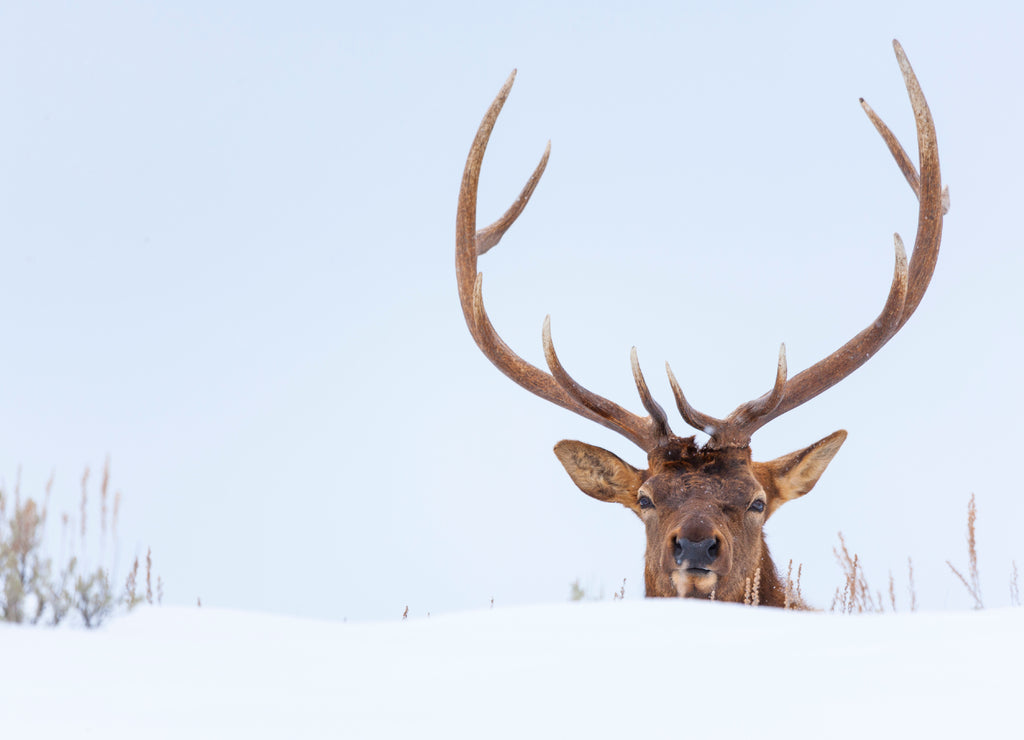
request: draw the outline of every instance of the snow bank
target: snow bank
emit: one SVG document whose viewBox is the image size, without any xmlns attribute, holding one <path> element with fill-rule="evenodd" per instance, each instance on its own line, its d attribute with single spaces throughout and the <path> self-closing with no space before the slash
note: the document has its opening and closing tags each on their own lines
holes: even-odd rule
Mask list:
<svg viewBox="0 0 1024 740">
<path fill-rule="evenodd" d="M 201 608 L 144 608 L 97 631 L 0 626 L 0 704 L 5 737 L 73 737 L 90 730 L 106 738 L 208 737 L 227 738 L 622 737 L 711 733 L 716 737 L 954 737 L 987 733 L 1003 736 L 1020 721 L 1013 709 L 1023 684 L 1024 609 L 852 617 L 801 613 L 685 601 L 651 600 L 512 608 L 385 623 L 341 624 Z"/>
</svg>

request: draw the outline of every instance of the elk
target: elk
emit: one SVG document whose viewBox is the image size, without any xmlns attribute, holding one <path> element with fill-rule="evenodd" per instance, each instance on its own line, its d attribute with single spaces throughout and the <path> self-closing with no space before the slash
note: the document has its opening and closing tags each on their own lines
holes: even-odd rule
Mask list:
<svg viewBox="0 0 1024 740">
<path fill-rule="evenodd" d="M 895 234 L 895 269 L 888 297 L 878 318 L 833 353 L 793 377 L 788 377 L 784 344 L 780 350 L 774 383 L 768 393 L 741 405 L 724 418 L 711 417 L 691 406 L 667 363 L 666 368 L 679 413 L 688 425 L 710 436 L 701 446 L 695 436 L 679 437 L 672 433 L 664 409 L 653 399 L 639 365 L 635 347 L 631 353 L 632 372 L 646 416 L 637 415 L 578 384 L 562 366 L 552 343 L 549 316 L 543 323 L 542 342 L 549 373 L 520 358 L 498 335 L 485 310 L 477 258 L 495 246 L 523 211 L 544 172 L 550 153 L 550 143 L 516 201 L 496 222 L 478 231 L 476 227 L 476 202 L 481 163 L 493 128 L 513 84 L 514 70 L 481 121 L 467 159 L 459 193 L 456 232 L 456 273 L 462 310 L 471 335 L 484 355 L 514 382 L 534 394 L 623 435 L 647 454 L 647 469 L 636 468 L 605 449 L 578 441 L 562 440 L 553 450 L 576 486 L 596 500 L 621 504 L 636 513 L 646 530 L 645 591 L 647 597 L 688 597 L 779 606 L 791 603 L 791 593 L 776 570 L 765 542 L 763 526 L 779 507 L 810 492 L 848 435 L 842 429 L 800 450 L 767 462 L 753 462 L 749 443 L 754 432 L 772 420 L 817 396 L 859 368 L 901 329 L 918 306 L 932 277 L 938 254 L 944 213 L 948 210 L 948 190 L 942 188 L 934 123 L 920 85 L 899 42 L 892 42 L 916 120 L 920 173 L 891 131 L 862 98 L 860 104 L 883 139 L 920 203 L 916 236 L 909 264 L 901 238 Z"/>
</svg>

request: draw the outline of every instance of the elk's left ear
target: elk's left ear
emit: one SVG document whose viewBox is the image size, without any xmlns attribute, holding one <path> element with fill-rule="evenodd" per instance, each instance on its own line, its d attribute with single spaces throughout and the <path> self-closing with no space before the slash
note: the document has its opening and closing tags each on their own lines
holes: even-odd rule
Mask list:
<svg viewBox="0 0 1024 740">
<path fill-rule="evenodd" d="M 812 489 L 847 437 L 846 430 L 840 430 L 806 448 L 781 457 L 766 463 L 754 463 L 754 471 L 756 476 L 768 495 L 768 512 L 769 516 L 784 503 L 802 496 Z"/>
</svg>

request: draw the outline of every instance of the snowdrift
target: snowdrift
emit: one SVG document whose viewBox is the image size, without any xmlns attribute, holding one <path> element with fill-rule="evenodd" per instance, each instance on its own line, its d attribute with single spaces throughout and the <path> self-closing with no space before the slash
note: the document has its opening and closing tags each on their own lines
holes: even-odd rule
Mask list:
<svg viewBox="0 0 1024 740">
<path fill-rule="evenodd" d="M 384 623 L 343 624 L 203 608 L 142 608 L 95 631 L 0 626 L 0 700 L 5 738 L 70 737 L 92 733 L 107 738 L 213 737 L 275 738 L 576 737 L 619 738 L 645 736 L 788 738 L 1013 736 L 1021 730 L 1015 706 L 1024 687 L 1020 669 L 1024 655 L 1024 609 L 895 615 L 841 616 L 684 601 L 653 600 L 509 608 Z"/>
</svg>

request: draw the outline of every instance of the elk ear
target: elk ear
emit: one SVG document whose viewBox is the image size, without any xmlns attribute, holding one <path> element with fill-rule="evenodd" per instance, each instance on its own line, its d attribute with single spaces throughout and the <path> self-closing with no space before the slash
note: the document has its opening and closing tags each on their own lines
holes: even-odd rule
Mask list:
<svg viewBox="0 0 1024 740">
<path fill-rule="evenodd" d="M 641 472 L 622 460 L 614 454 L 601 448 L 577 441 L 563 440 L 554 447 L 554 452 L 576 485 L 586 494 L 601 501 L 618 502 L 632 509 L 636 508 L 637 491 L 644 480 Z"/>
<path fill-rule="evenodd" d="M 806 448 L 781 457 L 766 463 L 755 463 L 755 474 L 768 495 L 768 514 L 770 515 L 784 503 L 802 496 L 812 489 L 847 437 L 846 430 L 840 430 Z"/>
</svg>

